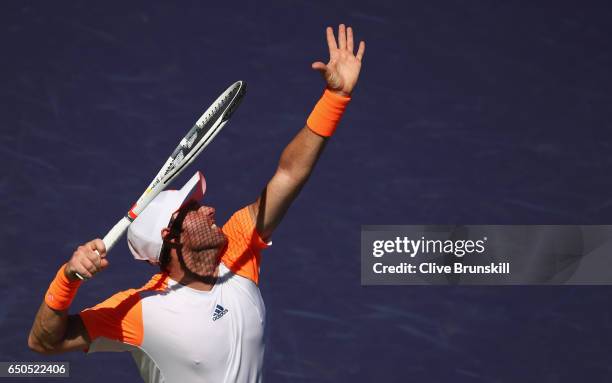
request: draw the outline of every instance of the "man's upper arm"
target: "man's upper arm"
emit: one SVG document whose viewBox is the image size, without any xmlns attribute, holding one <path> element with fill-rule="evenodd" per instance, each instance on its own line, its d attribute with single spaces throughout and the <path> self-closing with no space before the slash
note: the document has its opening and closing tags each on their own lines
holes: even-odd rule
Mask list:
<svg viewBox="0 0 612 383">
<path fill-rule="evenodd" d="M 294 179 L 287 173 L 278 169 L 255 202 L 249 205 L 249 210 L 254 221 L 257 232 L 265 242 L 269 241 L 273 232 L 281 221 L 291 204 L 300 191 L 301 187 L 300 182 Z"/>
<path fill-rule="evenodd" d="M 66 325 L 66 332 L 63 340 L 52 346 L 46 346 L 39 340 L 37 340 L 36 335 L 30 334 L 29 345 L 34 351 L 45 354 L 56 354 L 73 351 L 85 351 L 91 343 L 89 335 L 79 315 L 68 315 Z"/>
<path fill-rule="evenodd" d="M 76 350 L 82 350 L 87 349 L 91 341 L 88 333 L 78 315 L 68 315 L 66 311 L 61 311 L 55 310 L 49 307 L 46 302 L 42 302 L 36 316 L 28 337 L 28 345 L 33 351 L 44 354 L 53 354 L 66 352 Z"/>
<path fill-rule="evenodd" d="M 91 343 L 91 340 L 82 320 L 78 314 L 76 315 L 69 315 L 67 323 L 66 335 L 64 340 L 61 345 L 62 349 L 57 352 L 61 352 L 79 350 L 85 351 Z"/>
</svg>

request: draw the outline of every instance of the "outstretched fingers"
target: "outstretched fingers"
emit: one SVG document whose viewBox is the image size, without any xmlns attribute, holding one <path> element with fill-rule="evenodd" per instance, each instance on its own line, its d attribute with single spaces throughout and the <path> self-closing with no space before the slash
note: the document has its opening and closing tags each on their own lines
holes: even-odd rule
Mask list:
<svg viewBox="0 0 612 383">
<path fill-rule="evenodd" d="M 336 40 L 333 29 L 332 27 L 327 27 L 326 30 L 327 41 L 329 49 L 330 57 L 334 51 L 339 49 L 342 50 L 346 50 L 353 54 L 354 50 L 354 33 L 352 27 L 347 27 L 343 24 L 340 24 L 338 28 L 338 38 L 336 42 Z M 360 61 L 363 56 L 365 49 L 365 44 L 362 40 L 360 43 L 358 51 L 356 56 Z"/>
<path fill-rule="evenodd" d="M 338 43 L 339 49 L 344 50 L 346 49 L 346 33 L 345 26 L 344 24 L 340 24 L 338 30 Z"/>
<path fill-rule="evenodd" d="M 327 39 L 330 55 L 331 57 L 332 52 L 337 49 L 338 49 L 332 27 L 327 27 L 326 30 Z"/>
</svg>

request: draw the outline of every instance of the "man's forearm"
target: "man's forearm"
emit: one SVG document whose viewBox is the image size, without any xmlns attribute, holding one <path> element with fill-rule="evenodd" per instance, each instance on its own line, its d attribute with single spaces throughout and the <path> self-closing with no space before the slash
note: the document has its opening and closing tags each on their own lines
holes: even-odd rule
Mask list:
<svg viewBox="0 0 612 383">
<path fill-rule="evenodd" d="M 313 132 L 305 125 L 292 140 L 283 151 L 280 158 L 277 171 L 287 175 L 298 185 L 302 185 L 308 178 L 311 173 L 327 142 L 327 138 L 320 136 Z"/>
<path fill-rule="evenodd" d="M 59 269 L 45 294 L 45 298 L 38 311 L 28 338 L 28 345 L 34 351 L 42 353 L 53 353 L 81 349 L 87 346 L 89 339 L 80 317 L 76 315 L 68 315 L 68 310 L 81 284 L 80 280 L 76 277 L 76 273 L 90 277 L 109 263 L 103 258 L 106 254 L 103 242 L 99 238 L 78 247 L 69 262 L 65 264 Z M 92 263 L 92 259 L 97 262 Z"/>
<path fill-rule="evenodd" d="M 80 281 L 74 277 L 76 280 L 71 279 L 70 268 L 68 264 L 64 264 L 58 271 L 45 294 L 45 298 L 38 311 L 28 339 L 29 346 L 36 351 L 43 352 L 51 350 L 64 339 L 68 319 L 67 311 L 80 285 Z"/>
<path fill-rule="evenodd" d="M 274 230 L 282 219 L 292 202 L 297 196 L 309 177 L 326 144 L 327 139 L 312 132 L 308 126 L 304 126 L 283 150 L 280 158 L 278 167 L 273 177 L 268 183 L 256 202 L 252 206 L 251 211 L 256 221 L 256 229 L 264 240 L 268 240 Z"/>
</svg>

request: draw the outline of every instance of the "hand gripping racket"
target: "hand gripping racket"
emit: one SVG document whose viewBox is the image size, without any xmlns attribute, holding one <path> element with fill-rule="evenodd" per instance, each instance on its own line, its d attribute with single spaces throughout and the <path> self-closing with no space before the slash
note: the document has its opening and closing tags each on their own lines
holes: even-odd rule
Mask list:
<svg viewBox="0 0 612 383">
<path fill-rule="evenodd" d="M 127 213 L 106 235 L 103 239 L 107 254 L 125 232 L 128 227 L 154 198 L 162 191 L 196 158 L 226 124 L 246 93 L 246 82 L 238 81 L 225 90 L 202 115 L 195 124 L 182 139 L 179 144 L 166 161 L 153 180 L 137 201 Z M 84 279 L 78 272 L 77 277 Z"/>
</svg>

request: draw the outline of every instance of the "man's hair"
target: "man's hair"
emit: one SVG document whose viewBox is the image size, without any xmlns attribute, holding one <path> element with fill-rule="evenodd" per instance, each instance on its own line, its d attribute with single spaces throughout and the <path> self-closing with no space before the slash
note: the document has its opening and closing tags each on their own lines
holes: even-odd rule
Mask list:
<svg viewBox="0 0 612 383">
<path fill-rule="evenodd" d="M 168 242 L 164 241 L 162 248 L 160 252 L 159 263 L 160 271 L 163 272 L 169 272 L 168 267 L 169 264 L 171 259 L 170 254 L 171 247 Z"/>
<path fill-rule="evenodd" d="M 180 214 L 176 217 L 171 218 L 169 223 L 167 227 L 171 233 L 168 234 L 169 238 L 163 240 L 162 247 L 160 251 L 159 262 L 160 272 L 169 272 L 168 267 L 171 260 L 170 252 L 172 247 L 173 247 L 170 239 L 179 237 L 182 225 L 182 222 L 184 218 L 184 214 Z"/>
</svg>

